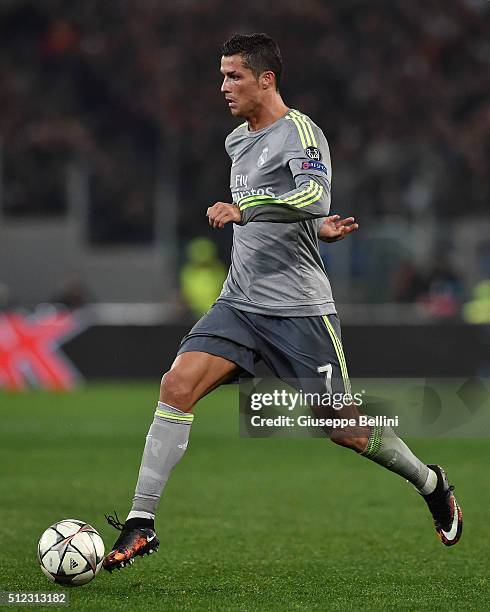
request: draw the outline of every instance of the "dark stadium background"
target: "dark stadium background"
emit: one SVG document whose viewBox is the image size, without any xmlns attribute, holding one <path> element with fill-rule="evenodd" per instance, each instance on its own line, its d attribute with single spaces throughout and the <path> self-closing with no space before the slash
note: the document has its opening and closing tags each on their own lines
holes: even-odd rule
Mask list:
<svg viewBox="0 0 490 612">
<path fill-rule="evenodd" d="M 488 3 L 477 0 L 366 3 L 361 1 L 249 2 L 240 9 L 232 2 L 85 1 L 81 2 L 9 0 L 0 5 L 0 148 L 0 309 L 39 312 L 39 303 L 62 303 L 71 308 L 95 303 L 87 314 L 94 325 L 183 325 L 187 329 L 196 317 L 182 288 L 182 271 L 191 241 L 204 237 L 215 242 L 221 262 L 228 265 L 232 230 L 210 231 L 203 213 L 212 202 L 228 199 L 229 164 L 223 146 L 224 136 L 236 125 L 223 102 L 218 69 L 221 43 L 234 31 L 267 31 L 281 43 L 285 65 L 283 94 L 288 104 L 312 116 L 325 131 L 331 148 L 333 169 L 333 212 L 356 216 L 362 230 L 342 243 L 321 247 L 345 328 L 347 353 L 354 354 L 354 375 L 373 374 L 373 367 L 359 367 L 353 325 L 373 327 L 379 342 L 376 374 L 392 373 L 393 338 L 397 339 L 398 353 L 408 355 L 395 374 L 421 374 L 410 340 L 431 333 L 431 346 L 439 343 L 442 356 L 454 352 L 453 343 L 462 347 L 456 359 L 463 374 L 488 374 L 488 332 L 465 325 L 489 323 L 490 229 L 488 214 L 490 118 L 488 78 Z M 150 358 L 162 369 L 170 363 L 177 343 L 154 346 Z M 118 376 L 117 358 L 111 371 L 109 354 L 100 375 Z M 83 372 L 95 351 L 92 346 L 76 365 Z M 453 373 L 441 362 L 432 373 Z M 407 335 L 398 325 L 414 327 Z"/>
<path fill-rule="evenodd" d="M 352 377 L 455 377 L 484 381 L 490 370 L 490 86 L 490 3 L 483 0 L 292 0 L 233 2 L 222 0 L 83 0 L 1 0 L 0 5 L 0 441 L 2 502 L 0 538 L 11 543 L 12 523 L 24 526 L 17 547 L 8 551 L 0 589 L 50 589 L 31 556 L 37 537 L 52 521 L 74 515 L 95 523 L 108 545 L 113 534 L 100 518 L 116 504 L 123 514 L 133 488 L 142 445 L 163 371 L 169 367 L 181 337 L 196 320 L 203 294 L 202 267 L 211 266 L 216 288 L 229 261 L 232 230 L 212 231 L 204 213 L 216 200 L 229 200 L 229 163 L 222 142 L 235 123 L 222 99 L 219 66 L 221 43 L 235 32 L 265 31 L 279 40 L 285 65 L 282 93 L 287 104 L 311 116 L 325 132 L 331 149 L 333 173 L 332 213 L 356 216 L 361 230 L 340 243 L 321 246 L 342 322 L 346 356 Z M 489 609 L 486 557 L 488 491 L 474 488 L 486 479 L 482 466 L 488 465 L 488 440 L 417 440 L 416 451 L 449 463 L 469 518 L 467 536 L 449 557 L 430 540 L 430 522 L 411 492 L 340 449 L 323 450 L 312 440 L 238 440 L 234 389 L 227 387 L 206 398 L 193 429 L 194 447 L 171 480 L 165 513 L 174 521 L 157 574 L 136 564 L 131 578 L 112 583 L 103 577 L 72 595 L 80 608 L 112 609 L 114 597 L 131 599 L 131 607 L 177 609 L 360 609 L 391 609 Z M 419 524 L 409 542 L 397 523 L 410 524 L 416 515 Z M 72 389 L 66 394 L 42 394 L 35 388 Z M 349 538 L 339 531 L 349 507 Z M 259 519 L 253 526 L 243 518 L 257 512 Z M 191 588 L 185 579 L 188 569 L 196 579 Z"/>
</svg>

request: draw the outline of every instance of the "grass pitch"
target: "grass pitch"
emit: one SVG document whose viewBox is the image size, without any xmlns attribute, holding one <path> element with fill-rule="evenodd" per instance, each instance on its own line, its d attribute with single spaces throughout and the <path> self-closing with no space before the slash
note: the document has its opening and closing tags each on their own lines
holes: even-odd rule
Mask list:
<svg viewBox="0 0 490 612">
<path fill-rule="evenodd" d="M 464 509 L 465 527 L 461 543 L 448 549 L 437 541 L 426 506 L 407 482 L 366 460 L 321 439 L 239 439 L 236 387 L 223 387 L 203 400 L 197 408 L 188 453 L 175 469 L 165 491 L 156 526 L 162 542 L 159 554 L 139 560 L 131 567 L 111 575 L 102 571 L 91 584 L 69 590 L 71 610 L 394 610 L 489 610 L 489 536 L 488 439 L 414 440 L 410 446 L 423 460 L 444 464 Z M 158 385 L 154 384 L 93 385 L 67 396 L 41 393 L 0 394 L 0 514 L 0 591 L 60 591 L 43 576 L 35 560 L 38 536 L 54 521 L 72 517 L 86 520 L 99 530 L 108 550 L 118 534 L 103 519 L 115 508 L 123 520 L 132 497 L 144 440 L 153 413 Z"/>
</svg>

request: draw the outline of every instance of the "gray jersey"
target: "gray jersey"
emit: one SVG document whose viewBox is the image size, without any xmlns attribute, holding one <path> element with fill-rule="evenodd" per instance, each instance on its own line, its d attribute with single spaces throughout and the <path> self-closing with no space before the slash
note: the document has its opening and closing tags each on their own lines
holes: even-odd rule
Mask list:
<svg viewBox="0 0 490 612">
<path fill-rule="evenodd" d="M 307 116 L 291 109 L 286 115 L 267 127 L 254 132 L 249 131 L 246 123 L 239 126 L 226 138 L 225 147 L 232 161 L 230 185 L 233 201 L 241 210 L 242 224 L 234 224 L 233 246 L 230 269 L 218 301 L 227 303 L 242 311 L 275 316 L 312 316 L 336 313 L 331 288 L 319 253 L 317 233 L 322 219 L 329 214 L 330 202 L 331 168 L 328 144 L 321 130 Z"/>
</svg>

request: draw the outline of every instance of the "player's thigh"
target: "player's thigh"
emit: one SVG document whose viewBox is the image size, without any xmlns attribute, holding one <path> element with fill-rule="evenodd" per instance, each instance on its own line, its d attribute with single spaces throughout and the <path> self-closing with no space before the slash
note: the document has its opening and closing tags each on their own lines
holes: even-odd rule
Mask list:
<svg viewBox="0 0 490 612">
<path fill-rule="evenodd" d="M 236 375 L 241 368 L 234 363 L 222 357 L 199 351 L 189 351 L 177 356 L 168 372 L 163 376 L 160 392 L 160 400 L 182 410 L 190 410 L 196 402 L 212 390 Z"/>
<path fill-rule="evenodd" d="M 340 336 L 340 323 L 335 314 L 315 317 L 269 318 L 255 316 L 256 327 L 261 337 L 260 352 L 263 359 L 278 378 L 295 380 L 295 386 L 301 383 L 305 384 L 309 390 L 318 392 L 322 390 L 343 391 L 348 385 L 347 367 Z"/>
<path fill-rule="evenodd" d="M 342 344 L 340 320 L 337 315 L 326 315 L 312 320 L 312 327 L 320 332 L 314 335 L 317 340 L 316 348 L 324 363 L 317 366 L 317 371 L 323 379 L 322 385 L 327 393 L 331 395 L 331 403 L 316 405 L 311 406 L 312 410 L 320 417 L 332 419 L 355 419 L 359 418 L 359 412 L 352 396 L 352 390 L 347 367 L 347 362 Z M 313 358 L 312 363 L 316 363 Z"/>
<path fill-rule="evenodd" d="M 346 360 L 341 340 L 340 321 L 335 314 L 315 317 L 301 317 L 277 319 L 271 319 L 266 326 L 261 327 L 261 332 L 264 343 L 261 349 L 261 355 L 274 374 L 297 389 L 323 399 L 325 408 L 322 412 L 322 416 L 335 416 L 342 410 L 349 414 L 357 412 L 354 406 L 340 408 L 341 398 L 348 397 L 351 392 Z M 326 401 L 325 394 L 331 396 L 331 405 Z M 256 324 L 261 325 L 259 319 Z M 335 401 L 335 408 L 331 407 Z"/>
</svg>

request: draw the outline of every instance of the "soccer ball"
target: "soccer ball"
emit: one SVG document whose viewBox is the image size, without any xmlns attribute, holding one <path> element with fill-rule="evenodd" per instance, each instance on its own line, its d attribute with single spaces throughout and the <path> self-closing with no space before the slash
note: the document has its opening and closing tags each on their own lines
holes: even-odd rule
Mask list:
<svg viewBox="0 0 490 612">
<path fill-rule="evenodd" d="M 38 558 L 41 569 L 48 578 L 56 583 L 68 586 L 79 586 L 87 583 L 95 577 L 101 567 L 104 556 L 104 545 L 101 537 L 93 527 L 82 521 L 71 519 L 66 519 L 52 525 L 42 535 L 38 544 Z"/>
</svg>

